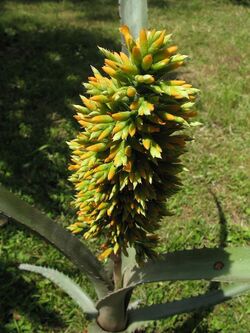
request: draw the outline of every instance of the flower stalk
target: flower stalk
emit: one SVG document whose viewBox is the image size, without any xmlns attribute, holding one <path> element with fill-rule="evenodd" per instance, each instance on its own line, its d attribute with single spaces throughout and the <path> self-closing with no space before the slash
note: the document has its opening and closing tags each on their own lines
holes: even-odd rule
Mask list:
<svg viewBox="0 0 250 333">
<path fill-rule="evenodd" d="M 111 256 L 111 258 L 113 261 L 113 271 L 114 289 L 116 290 L 120 289 L 122 286 L 122 262 L 121 251 L 118 251 L 118 253 Z"/>
</svg>

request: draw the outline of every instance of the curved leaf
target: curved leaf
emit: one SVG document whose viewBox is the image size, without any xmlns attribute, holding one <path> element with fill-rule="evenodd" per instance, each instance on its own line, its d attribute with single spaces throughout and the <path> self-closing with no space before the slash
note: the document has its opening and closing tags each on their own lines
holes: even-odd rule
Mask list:
<svg viewBox="0 0 250 333">
<path fill-rule="evenodd" d="M 147 28 L 147 14 L 148 10 L 147 5 L 147 0 L 119 0 L 119 9 L 121 20 L 121 24 L 124 25 L 124 24 L 128 26 L 134 38 L 138 38 L 140 30 L 143 28 Z"/>
<path fill-rule="evenodd" d="M 141 267 L 135 266 L 129 270 L 127 269 L 124 274 L 124 286 L 133 286 L 144 283 L 175 280 L 197 280 L 202 279 L 214 281 L 235 282 L 250 283 L 250 248 L 202 248 L 204 249 L 185 250 L 161 255 L 158 260 L 150 260 Z"/>
<path fill-rule="evenodd" d="M 141 322 L 148 323 L 146 322 L 167 318 L 174 315 L 186 312 L 190 312 L 201 308 L 208 307 L 218 304 L 231 299 L 234 297 L 238 296 L 245 292 L 250 290 L 250 284 L 244 284 L 240 285 L 234 285 L 229 287 L 223 288 L 220 290 L 210 292 L 203 295 L 182 300 L 163 304 L 158 304 L 142 308 L 129 311 L 128 319 L 129 323 L 128 328 L 137 323 Z"/>
<path fill-rule="evenodd" d="M 91 298 L 83 291 L 79 285 L 78 285 L 66 275 L 54 269 L 47 268 L 45 267 L 27 264 L 22 264 L 18 267 L 22 270 L 26 270 L 32 272 L 38 273 L 52 281 L 67 293 L 81 308 L 83 312 L 92 317 L 97 317 L 98 312 Z"/>
<path fill-rule="evenodd" d="M 82 242 L 61 226 L 28 204 L 23 201 L 1 186 L 0 187 L 0 212 L 29 228 L 34 231 L 58 249 L 74 263 L 81 271 L 85 273 L 91 282 L 92 282 L 99 297 L 103 297 L 112 289 L 112 285 L 105 272 L 101 264 L 87 247 Z"/>
<path fill-rule="evenodd" d="M 121 328 L 125 327 L 127 322 L 127 310 L 133 289 L 133 287 L 128 287 L 128 288 L 116 290 L 97 302 L 96 307 L 99 312 L 97 320 L 101 325 L 103 327 L 109 327 L 110 331 L 117 331 Z"/>
<path fill-rule="evenodd" d="M 112 306 L 119 298 L 119 302 L 125 304 L 125 300 L 129 299 L 133 290 L 136 286 L 144 283 L 173 280 L 198 280 L 202 279 L 214 281 L 235 282 L 243 282 L 250 283 L 250 248 L 206 249 L 200 249 L 180 251 L 161 255 L 158 260 L 150 260 L 141 267 L 135 266 L 130 269 L 126 268 L 124 275 L 124 285 L 125 287 L 107 295 L 104 299 L 99 301 L 97 304 L 98 309 L 104 306 Z"/>
</svg>

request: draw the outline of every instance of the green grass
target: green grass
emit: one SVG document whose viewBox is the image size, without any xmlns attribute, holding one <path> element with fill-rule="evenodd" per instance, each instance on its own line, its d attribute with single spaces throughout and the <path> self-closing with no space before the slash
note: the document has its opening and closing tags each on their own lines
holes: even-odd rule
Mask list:
<svg viewBox="0 0 250 333">
<path fill-rule="evenodd" d="M 78 95 L 82 90 L 81 83 L 90 73 L 89 65 L 101 66 L 102 60 L 95 45 L 100 45 L 112 49 L 119 49 L 117 1 L 106 0 L 76 1 L 9 0 L 0 2 L 0 9 L 3 14 L 0 18 L 0 61 L 2 65 L 0 76 L 0 182 L 65 225 L 74 217 L 69 205 L 73 191 L 68 182 L 67 164 L 69 160 L 69 151 L 65 142 L 73 137 L 77 128 L 70 105 L 79 101 Z M 190 65 L 180 74 L 202 90 L 199 108 L 202 125 L 194 131 L 195 141 L 190 144 L 185 163 L 189 171 L 182 174 L 184 187 L 168 204 L 175 213 L 173 217 L 164 220 L 160 232 L 162 243 L 160 250 L 170 251 L 186 248 L 225 245 L 250 245 L 249 204 L 249 134 L 249 90 L 250 50 L 249 45 L 250 13 L 248 1 L 213 0 L 167 1 L 150 0 L 150 27 L 167 28 L 173 35 L 182 52 L 191 55 Z M 71 264 L 50 246 L 16 225 L 8 224 L 0 229 L 0 333 L 50 333 L 54 332 L 73 333 L 82 332 L 86 322 L 80 311 L 68 297 L 46 280 L 31 274 L 17 271 L 17 265 L 22 262 L 53 266 L 67 273 L 93 294 L 88 283 Z M 250 317 L 250 296 L 245 296 L 206 311 L 192 314 L 176 316 L 148 328 L 146 332 L 211 333 L 248 333 Z M 206 283 L 181 283 L 155 284 L 145 289 L 139 288 L 137 294 L 146 303 L 179 299 L 184 296 L 195 295 L 217 286 Z"/>
</svg>

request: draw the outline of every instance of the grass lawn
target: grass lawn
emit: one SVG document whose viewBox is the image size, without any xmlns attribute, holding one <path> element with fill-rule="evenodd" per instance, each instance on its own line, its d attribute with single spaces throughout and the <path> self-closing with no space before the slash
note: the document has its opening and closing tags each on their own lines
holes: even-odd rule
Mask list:
<svg viewBox="0 0 250 333">
<path fill-rule="evenodd" d="M 78 94 L 83 92 L 81 83 L 90 73 L 89 65 L 101 66 L 103 60 L 97 50 L 96 45 L 118 50 L 120 46 L 118 8 L 116 0 L 61 0 L 54 1 L 32 0 L 1 0 L 0 8 L 0 182 L 27 201 L 33 204 L 66 226 L 74 215 L 70 207 L 72 192 L 71 186 L 67 180 L 68 172 L 69 151 L 65 142 L 72 139 L 77 130 L 70 104 L 79 102 Z M 249 111 L 250 100 L 249 96 L 250 50 L 249 44 L 250 14 L 250 1 L 222 0 L 149 0 L 150 27 L 167 28 L 183 53 L 191 56 L 191 62 L 180 75 L 202 90 L 199 106 L 199 120 L 203 124 L 194 131 L 195 140 L 189 146 L 189 150 L 184 159 L 189 171 L 182 174 L 184 188 L 167 203 L 176 215 L 163 221 L 160 235 L 162 240 L 161 251 L 172 251 L 186 248 L 243 245 L 250 245 L 249 172 L 250 168 Z M 23 262 L 51 266 L 63 271 L 76 280 L 93 296 L 93 291 L 83 276 L 53 248 L 30 233 L 13 224 L 9 223 L 0 228 L 0 333 L 82 333 L 86 321 L 78 307 L 62 292 L 48 281 L 32 274 L 18 271 L 17 265 Z M 248 295 L 202 312 L 176 316 L 149 327 L 145 332 L 206 333 L 250 333 L 250 296 Z M 149 305 L 154 301 L 161 302 L 198 294 L 219 286 L 205 282 L 185 282 L 179 283 L 157 283 L 137 290 L 137 296 Z"/>
</svg>

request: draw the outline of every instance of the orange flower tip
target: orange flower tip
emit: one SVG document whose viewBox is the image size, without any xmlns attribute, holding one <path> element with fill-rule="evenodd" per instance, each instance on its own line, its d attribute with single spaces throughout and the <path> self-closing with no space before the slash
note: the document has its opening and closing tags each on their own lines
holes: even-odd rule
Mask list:
<svg viewBox="0 0 250 333">
<path fill-rule="evenodd" d="M 119 29 L 120 32 L 124 35 L 130 35 L 131 36 L 130 30 L 127 25 L 122 25 Z"/>
<path fill-rule="evenodd" d="M 142 141 L 143 145 L 145 148 L 145 149 L 149 150 L 149 149 L 151 145 L 151 140 L 149 139 L 143 139 Z"/>
<path fill-rule="evenodd" d="M 95 124 L 102 123 L 106 123 L 113 122 L 113 118 L 111 116 L 107 115 L 97 115 L 99 116 L 94 116 L 91 120 L 92 123 L 97 123 Z"/>
<path fill-rule="evenodd" d="M 70 165 L 68 168 L 68 170 L 72 171 L 80 169 L 79 168 L 79 166 L 77 165 Z"/>
<path fill-rule="evenodd" d="M 110 67 L 106 66 L 103 66 L 102 68 L 104 72 L 111 76 L 114 76 L 116 73 L 116 71 Z"/>
<path fill-rule="evenodd" d="M 176 46 L 172 46 L 167 48 L 167 52 L 168 54 L 172 54 L 176 52 L 178 49 L 178 47 Z"/>
<path fill-rule="evenodd" d="M 134 57 L 140 57 L 141 55 L 140 48 L 136 46 L 134 46 L 132 50 L 132 53 Z"/>
<path fill-rule="evenodd" d="M 183 96 L 178 94 L 173 94 L 174 98 L 177 99 L 183 99 Z"/>
<path fill-rule="evenodd" d="M 151 67 L 153 60 L 153 58 L 151 54 L 149 54 L 145 56 L 142 61 L 142 67 L 145 71 L 149 69 Z"/>
<path fill-rule="evenodd" d="M 111 248 L 109 248 L 107 249 L 98 256 L 98 259 L 102 261 L 103 260 L 104 260 L 108 257 L 113 253 L 113 249 Z"/>
<path fill-rule="evenodd" d="M 186 82 L 187 81 L 179 80 L 171 80 L 170 83 L 171 85 L 176 86 L 184 86 L 184 85 Z"/>
<path fill-rule="evenodd" d="M 88 79 L 89 81 L 96 82 L 97 80 L 95 77 L 91 76 L 89 76 Z"/>
<path fill-rule="evenodd" d="M 129 66 L 124 65 L 126 66 L 121 66 L 121 70 L 124 72 L 129 74 L 135 70 L 130 67 L 132 66 L 127 65 Z"/>
<path fill-rule="evenodd" d="M 138 106 L 139 105 L 137 101 L 132 103 L 131 102 L 130 108 L 132 111 L 135 110 L 137 110 Z"/>
<path fill-rule="evenodd" d="M 133 87 L 128 87 L 127 92 L 127 96 L 130 97 L 134 97 L 136 93 L 136 89 Z"/>
<path fill-rule="evenodd" d="M 176 117 L 173 115 L 168 113 L 166 114 L 165 115 L 165 119 L 171 121 L 175 120 Z"/>
<path fill-rule="evenodd" d="M 160 48 L 164 41 L 166 31 L 164 30 L 159 37 L 152 45 L 152 49 L 156 49 Z"/>
<path fill-rule="evenodd" d="M 139 36 L 141 37 L 139 37 L 141 42 L 147 42 L 147 33 L 145 29 L 141 29 Z"/>
<path fill-rule="evenodd" d="M 120 52 L 120 57 L 123 61 L 124 62 L 128 62 L 129 64 L 130 61 L 128 57 L 124 52 Z"/>
<path fill-rule="evenodd" d="M 96 102 L 98 102 L 104 103 L 108 102 L 108 98 L 106 96 L 102 95 L 97 95 L 93 96 L 89 99 Z"/>
<path fill-rule="evenodd" d="M 109 59 L 105 59 L 105 64 L 109 67 L 114 68 L 112 69 L 117 69 L 117 64 L 113 61 Z"/>
<path fill-rule="evenodd" d="M 104 151 L 106 148 L 106 144 L 102 143 L 99 143 L 92 145 L 86 148 L 87 151 L 91 151 L 96 152 Z"/>
<path fill-rule="evenodd" d="M 152 111 L 154 110 L 154 104 L 148 103 L 149 110 Z"/>
</svg>

